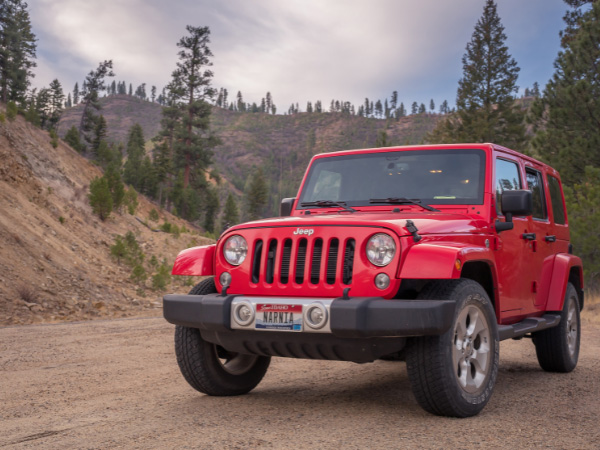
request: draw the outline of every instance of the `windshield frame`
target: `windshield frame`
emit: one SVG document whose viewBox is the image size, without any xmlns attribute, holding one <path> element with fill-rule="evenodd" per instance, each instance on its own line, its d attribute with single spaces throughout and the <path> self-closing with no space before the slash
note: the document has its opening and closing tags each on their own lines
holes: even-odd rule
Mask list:
<svg viewBox="0 0 600 450">
<path fill-rule="evenodd" d="M 312 179 L 321 164 L 325 163 L 330 164 L 334 160 L 339 162 L 358 159 L 373 158 L 381 158 L 383 154 L 389 155 L 396 154 L 398 159 L 423 155 L 431 156 L 437 154 L 474 154 L 480 157 L 478 167 L 479 173 L 477 197 L 464 198 L 464 197 L 447 198 L 423 196 L 417 199 L 422 203 L 430 205 L 453 207 L 467 205 L 483 205 L 484 201 L 488 154 L 485 148 L 468 146 L 462 147 L 457 146 L 449 148 L 413 148 L 409 149 L 393 148 L 387 150 L 369 151 L 345 152 L 341 154 L 321 155 L 314 159 L 308 169 L 303 181 L 302 188 L 298 194 L 295 210 L 299 211 L 313 209 L 311 206 L 300 206 L 304 202 L 316 201 L 311 199 L 309 191 L 317 181 Z M 350 207 L 356 207 L 374 209 L 388 208 L 390 206 L 399 206 L 380 203 L 370 203 L 368 196 L 364 199 L 356 200 L 329 198 L 320 198 L 316 200 L 328 200 L 338 202 L 343 202 Z M 410 195 L 411 199 L 416 197 Z"/>
</svg>

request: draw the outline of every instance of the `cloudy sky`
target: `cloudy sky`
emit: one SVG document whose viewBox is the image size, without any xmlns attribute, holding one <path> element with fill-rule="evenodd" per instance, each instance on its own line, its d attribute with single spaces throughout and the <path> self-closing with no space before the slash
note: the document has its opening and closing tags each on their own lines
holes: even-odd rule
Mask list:
<svg viewBox="0 0 600 450">
<path fill-rule="evenodd" d="M 46 86 L 57 77 L 67 92 L 102 60 L 113 59 L 116 79 L 136 86 L 142 83 L 162 89 L 168 82 L 177 60 L 177 41 L 186 34 L 185 25 L 209 26 L 211 30 L 211 48 L 214 55 L 214 86 L 228 88 L 231 99 L 239 89 L 247 102 L 258 102 L 270 90 L 280 113 L 286 111 L 292 102 L 298 102 L 303 111 L 307 101 L 321 100 L 327 106 L 332 99 L 347 100 L 359 105 L 366 98 L 383 100 L 397 89 L 400 101 L 409 106 L 413 101 L 427 103 L 432 97 L 438 106 L 444 98 L 454 105 L 458 80 L 462 72 L 461 58 L 478 19 L 482 15 L 484 0 L 123 0 L 28 0 L 33 29 L 38 38 L 36 79 L 32 83 L 37 87 Z M 543 86 L 553 73 L 553 62 L 559 49 L 559 34 L 566 6 L 562 0 L 497 0 L 499 13 L 507 35 L 509 50 L 521 69 L 518 83 L 522 90 L 537 81 Z"/>
</svg>

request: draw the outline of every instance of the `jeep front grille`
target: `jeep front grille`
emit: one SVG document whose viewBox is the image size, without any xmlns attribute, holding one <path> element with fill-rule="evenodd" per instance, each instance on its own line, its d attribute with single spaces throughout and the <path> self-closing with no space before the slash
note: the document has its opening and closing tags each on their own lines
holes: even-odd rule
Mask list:
<svg viewBox="0 0 600 450">
<path fill-rule="evenodd" d="M 252 243 L 252 273 L 251 277 L 253 284 L 262 281 L 267 284 L 272 284 L 277 281 L 283 284 L 288 284 L 290 280 L 290 270 L 293 261 L 293 278 L 296 284 L 303 284 L 308 283 L 316 285 L 322 282 L 333 286 L 336 282 L 348 285 L 352 284 L 353 269 L 356 243 L 352 238 L 346 240 L 342 251 L 340 251 L 340 241 L 337 237 L 326 240 L 320 238 L 312 239 L 302 238 L 294 240 L 287 238 L 282 242 L 276 239 L 272 239 L 268 241 L 267 251 L 263 251 L 266 246 L 262 238 Z M 341 255 L 343 263 L 340 268 L 339 259 Z M 261 268 L 264 268 L 264 272 L 261 277 Z M 277 271 L 279 280 L 275 275 Z M 322 271 L 325 265 L 326 270 Z"/>
</svg>

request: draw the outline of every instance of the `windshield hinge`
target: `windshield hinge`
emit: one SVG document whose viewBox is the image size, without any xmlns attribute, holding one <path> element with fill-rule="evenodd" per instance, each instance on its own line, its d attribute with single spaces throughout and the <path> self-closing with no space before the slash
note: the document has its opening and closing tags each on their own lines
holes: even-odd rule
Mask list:
<svg viewBox="0 0 600 450">
<path fill-rule="evenodd" d="M 419 242 L 422 238 L 423 237 L 418 234 L 418 229 L 412 221 L 413 220 L 407 220 L 405 226 L 407 230 L 412 236 L 415 243 Z"/>
</svg>

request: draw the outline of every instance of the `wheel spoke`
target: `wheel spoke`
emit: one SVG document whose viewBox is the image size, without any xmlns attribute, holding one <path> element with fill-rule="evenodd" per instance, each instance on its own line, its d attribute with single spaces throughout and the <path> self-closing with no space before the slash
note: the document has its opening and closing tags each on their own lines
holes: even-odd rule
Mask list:
<svg viewBox="0 0 600 450">
<path fill-rule="evenodd" d="M 479 311 L 476 312 L 476 313 L 472 315 L 471 331 L 470 333 L 474 339 L 481 333 L 484 331 L 487 331 L 487 325 L 483 317 L 481 317 Z"/>
<path fill-rule="evenodd" d="M 470 370 L 470 366 L 463 357 L 461 359 L 458 364 L 457 370 L 457 377 L 460 384 L 463 388 L 466 388 L 469 382 Z M 460 373 L 458 373 L 459 370 Z"/>
</svg>

